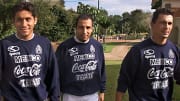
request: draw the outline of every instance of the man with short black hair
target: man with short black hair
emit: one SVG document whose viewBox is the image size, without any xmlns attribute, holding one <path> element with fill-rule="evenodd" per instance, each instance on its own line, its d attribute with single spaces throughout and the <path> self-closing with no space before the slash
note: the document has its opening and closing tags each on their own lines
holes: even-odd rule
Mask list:
<svg viewBox="0 0 180 101">
<path fill-rule="evenodd" d="M 172 101 L 173 85 L 173 73 L 175 68 L 178 67 L 179 59 L 179 50 L 168 38 L 170 34 L 173 27 L 173 14 L 170 10 L 163 8 L 161 8 L 156 10 L 153 14 L 153 15 L 151 23 L 151 38 L 148 39 L 132 47 L 131 49 L 126 56 L 121 66 L 120 75 L 118 79 L 118 83 L 116 97 L 116 101 L 123 101 L 122 98 L 127 89 L 128 89 L 129 99 L 129 101 Z"/>
<path fill-rule="evenodd" d="M 60 74 L 60 85 L 61 91 L 63 94 L 63 101 L 104 101 L 104 93 L 106 80 L 105 69 L 105 65 L 103 48 L 101 44 L 96 40 L 91 37 L 91 35 L 93 31 L 93 20 L 91 16 L 86 14 L 81 14 L 83 15 L 79 15 L 76 21 L 76 32 L 74 37 L 68 39 L 61 43 L 56 52 L 57 59 L 58 59 Z"/>
<path fill-rule="evenodd" d="M 12 8 L 13 14 L 13 23 L 16 29 L 16 32 L 0 41 L 0 70 L 2 70 L 0 85 L 0 90 L 4 100 L 2 101 L 47 101 L 48 99 L 51 101 L 59 101 L 59 83 L 58 68 L 56 58 L 50 42 L 48 39 L 38 35 L 34 33 L 34 28 L 37 22 L 37 14 L 34 5 L 29 2 L 22 2 L 17 4 Z"/>
</svg>

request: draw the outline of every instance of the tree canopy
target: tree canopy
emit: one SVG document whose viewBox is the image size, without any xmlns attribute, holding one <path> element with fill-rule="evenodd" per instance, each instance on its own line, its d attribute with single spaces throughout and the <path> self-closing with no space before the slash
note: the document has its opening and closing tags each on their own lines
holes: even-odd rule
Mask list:
<svg viewBox="0 0 180 101">
<path fill-rule="evenodd" d="M 116 34 L 124 33 L 125 34 L 136 33 L 149 32 L 149 26 L 148 28 L 149 23 L 149 19 L 151 15 L 151 13 L 147 12 L 142 12 L 144 11 L 138 9 L 131 12 L 125 12 L 121 15 L 108 15 L 108 12 L 104 9 L 99 9 L 95 7 L 88 5 L 86 5 L 80 2 L 78 3 L 77 10 L 73 10 L 73 9 L 66 10 L 64 6 L 64 0 L 60 0 L 60 3 L 54 4 L 49 3 L 50 1 L 49 2 L 42 0 L 32 0 L 35 5 L 36 5 L 38 12 L 38 22 L 35 28 L 35 31 L 40 34 L 47 37 L 52 41 L 64 40 L 65 39 L 73 35 L 74 34 L 75 20 L 78 14 L 87 13 L 92 15 L 94 20 L 95 20 L 94 29 L 94 33 L 109 35 Z M 11 34 L 15 31 L 15 29 L 12 22 L 11 11 L 12 6 L 16 3 L 21 1 L 19 0 L 0 0 L 0 15 L 1 13 L 0 20 L 0 37 L 1 39 Z"/>
</svg>

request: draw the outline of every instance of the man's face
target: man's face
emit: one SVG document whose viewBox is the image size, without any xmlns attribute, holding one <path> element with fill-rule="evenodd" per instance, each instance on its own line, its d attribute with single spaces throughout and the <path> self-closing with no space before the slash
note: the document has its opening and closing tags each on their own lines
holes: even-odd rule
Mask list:
<svg viewBox="0 0 180 101">
<path fill-rule="evenodd" d="M 93 30 L 93 28 L 92 24 L 93 26 L 92 21 L 91 19 L 79 19 L 78 24 L 77 22 L 76 32 L 76 36 L 79 40 L 83 42 L 88 40 L 89 39 L 91 35 Z"/>
<path fill-rule="evenodd" d="M 158 17 L 158 18 L 155 23 L 151 23 L 152 33 L 152 37 L 156 39 L 167 39 L 169 36 L 173 27 L 173 16 L 172 15 L 168 15 L 160 14 Z"/>
<path fill-rule="evenodd" d="M 32 16 L 32 13 L 28 11 L 24 10 L 17 12 L 14 18 L 14 25 L 15 25 L 18 37 L 20 37 L 22 39 L 27 39 L 27 40 L 32 37 L 34 27 L 37 21 L 37 18 Z"/>
</svg>

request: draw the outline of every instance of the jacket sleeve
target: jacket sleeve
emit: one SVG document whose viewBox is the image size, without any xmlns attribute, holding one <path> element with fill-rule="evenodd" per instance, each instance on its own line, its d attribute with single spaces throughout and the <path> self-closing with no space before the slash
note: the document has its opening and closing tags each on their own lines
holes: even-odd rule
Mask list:
<svg viewBox="0 0 180 101">
<path fill-rule="evenodd" d="M 1 45 L 1 40 L 0 42 L 0 84 L 2 81 L 1 82 L 2 77 L 2 58 Z M 1 101 L 1 95 L 2 97 L 1 90 L 1 83 L 0 86 L 0 101 Z"/>
<path fill-rule="evenodd" d="M 138 69 L 140 62 L 140 53 L 137 48 L 133 47 L 132 47 L 125 57 L 121 65 L 120 73 L 118 79 L 117 90 L 118 92 L 122 92 L 125 93 L 129 86 L 130 87 L 132 85 L 134 78 L 135 80 L 136 74 L 136 73 Z"/>
<path fill-rule="evenodd" d="M 62 87 L 62 81 L 64 76 L 62 76 L 62 72 L 63 72 L 62 66 L 65 66 L 63 65 L 64 63 L 63 62 L 64 58 L 63 60 L 64 55 L 63 57 L 64 53 L 63 52 L 64 50 L 62 49 L 66 48 L 62 45 L 62 42 L 58 47 L 55 53 L 57 60 L 58 64 L 59 78 L 60 88 L 60 92 L 63 92 L 61 91 Z"/>
<path fill-rule="evenodd" d="M 179 84 L 180 86 L 180 49 L 178 49 L 177 55 L 176 64 L 174 70 L 174 79 L 176 80 L 176 84 Z"/>
<path fill-rule="evenodd" d="M 100 88 L 100 93 L 104 93 L 104 92 L 106 88 L 106 76 L 105 65 L 105 61 L 103 49 L 102 44 L 100 48 L 100 53 L 98 54 L 101 54 L 101 60 L 102 58 L 101 62 L 102 60 L 100 74 L 101 80 L 100 83 L 101 81 Z"/>
<path fill-rule="evenodd" d="M 49 52 L 48 67 L 47 75 L 45 81 L 47 86 L 48 94 L 49 92 L 48 97 L 50 100 L 51 101 L 59 101 L 60 92 L 59 89 L 60 84 L 59 83 L 59 79 L 58 66 L 54 51 L 53 50 L 51 45 L 50 44 Z"/>
</svg>

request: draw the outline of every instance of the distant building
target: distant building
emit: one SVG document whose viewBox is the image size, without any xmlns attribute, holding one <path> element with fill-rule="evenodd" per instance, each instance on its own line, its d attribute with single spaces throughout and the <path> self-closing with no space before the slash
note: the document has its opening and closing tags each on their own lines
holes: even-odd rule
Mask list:
<svg viewBox="0 0 180 101">
<path fill-rule="evenodd" d="M 151 3 L 152 9 L 165 8 L 167 8 L 172 9 L 170 10 L 174 12 L 174 27 L 172 33 L 170 37 L 170 41 L 171 40 L 176 44 L 179 46 L 180 46 L 180 0 L 152 0 L 152 5 Z"/>
</svg>

